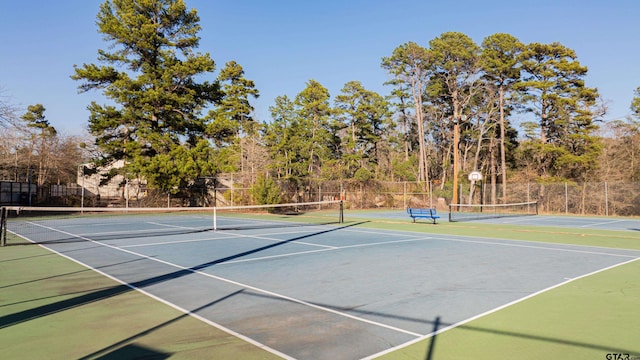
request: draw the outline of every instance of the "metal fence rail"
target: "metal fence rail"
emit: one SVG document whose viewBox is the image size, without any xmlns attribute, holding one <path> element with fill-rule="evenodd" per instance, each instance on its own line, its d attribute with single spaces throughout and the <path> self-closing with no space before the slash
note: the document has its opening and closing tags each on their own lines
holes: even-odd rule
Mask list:
<svg viewBox="0 0 640 360">
<path fill-rule="evenodd" d="M 615 216 L 640 216 L 640 183 L 597 182 L 575 183 L 566 183 L 549 184 L 527 183 L 509 183 L 504 199 L 501 186 L 496 187 L 495 202 L 491 200 L 491 192 L 486 184 L 479 183 L 472 189 L 469 183 L 459 185 L 460 204 L 473 204 L 514 203 L 538 201 L 540 213 Z M 373 181 L 366 182 L 344 181 L 330 181 L 315 179 L 308 179 L 303 181 L 277 181 L 281 191 L 282 202 L 302 202 L 336 200 L 343 199 L 347 208 L 384 208 L 433 207 L 445 210 L 452 201 L 452 189 L 435 183 L 417 182 L 395 182 Z M 75 206 L 136 206 L 140 207 L 155 206 L 253 205 L 252 190 L 251 184 L 244 184 L 227 181 L 222 187 L 220 181 L 216 188 L 203 188 L 197 197 L 186 198 L 148 189 L 132 198 L 124 199 L 122 189 L 114 189 L 113 197 L 97 199 L 88 191 L 83 192 L 76 184 L 68 189 L 52 187 L 55 192 L 44 198 L 56 200 L 54 205 Z"/>
</svg>

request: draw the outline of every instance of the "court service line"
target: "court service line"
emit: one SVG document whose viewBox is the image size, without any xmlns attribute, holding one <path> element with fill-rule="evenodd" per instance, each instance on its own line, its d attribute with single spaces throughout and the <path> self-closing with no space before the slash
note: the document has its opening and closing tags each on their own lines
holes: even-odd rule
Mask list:
<svg viewBox="0 0 640 360">
<path fill-rule="evenodd" d="M 120 248 L 130 248 L 150 246 L 168 245 L 177 244 L 199 242 L 215 241 L 219 240 L 232 239 L 232 237 L 217 238 L 213 238 L 209 237 L 211 238 L 198 239 L 180 240 L 164 242 L 147 243 L 137 244 L 125 245 L 121 245 Z"/>
<path fill-rule="evenodd" d="M 194 242 L 199 242 L 221 240 L 242 237 L 253 238 L 272 241 L 285 241 L 280 239 L 248 235 L 243 235 L 227 232 L 231 236 L 213 237 L 202 239 L 179 240 L 160 242 L 125 245 L 119 246 L 122 248 L 126 248 L 150 246 L 167 245 Z M 149 222 L 147 223 L 159 226 L 164 226 L 172 228 L 179 228 L 189 230 L 203 230 L 203 228 L 195 227 L 189 227 L 166 224 Z M 292 241 L 292 243 L 297 243 L 312 246 L 334 248 L 331 246 L 296 241 Z M 268 234 L 271 235 L 275 235 L 303 233 L 309 232 L 307 231 L 295 231 L 283 232 Z M 97 234 L 91 233 L 86 234 L 80 234 L 85 236 L 98 235 L 104 235 L 104 233 Z M 164 230 L 152 230 L 159 232 Z"/>
<path fill-rule="evenodd" d="M 229 233 L 230 236 L 220 237 L 212 237 L 201 239 L 180 240 L 160 242 L 126 245 L 121 245 L 120 248 L 129 248 L 151 246 L 156 246 L 176 244 L 199 242 L 203 242 L 232 239 L 243 238 L 272 241 L 273 242 L 281 242 L 286 240 L 271 238 L 257 236 Z M 335 247 L 331 246 L 310 243 L 297 241 L 292 241 L 289 243 L 294 243 L 306 245 L 311 246 L 320 247 L 324 249 L 335 249 Z"/>
<path fill-rule="evenodd" d="M 270 235 L 280 235 L 284 234 L 285 235 L 290 234 L 303 233 L 307 232 L 311 229 L 317 228 L 319 229 L 323 229 L 326 227 L 319 225 L 308 225 L 310 226 L 305 226 L 305 230 L 288 231 L 284 231 L 267 234 Z M 159 223 L 149 222 L 147 223 L 160 226 L 175 227 L 180 227 L 186 229 L 200 230 L 202 229 L 211 228 L 210 226 L 201 228 L 202 227 L 183 227 L 175 225 L 165 224 Z M 272 223 L 261 221 L 263 222 L 248 222 L 254 226 L 264 224 L 269 225 L 273 225 L 273 221 Z M 222 229 L 223 232 L 227 230 Z M 290 224 L 292 223 L 287 223 Z"/>
<path fill-rule="evenodd" d="M 422 337 L 422 334 L 417 333 L 382 323 L 363 318 L 312 303 L 299 299 L 250 285 L 204 272 L 200 270 L 196 270 L 192 267 L 188 267 L 176 264 L 129 250 L 112 245 L 99 242 L 86 237 L 81 236 L 54 228 L 35 223 L 29 222 L 30 224 L 47 229 L 78 238 L 109 248 L 170 266 L 182 270 L 197 274 L 248 289 L 263 293 L 267 295 L 279 298 L 318 310 L 330 313 L 360 322 L 416 337 Z M 186 313 L 191 314 L 188 310 L 180 308 L 179 306 L 174 304 L 175 308 L 184 310 Z M 148 294 L 138 288 L 135 289 L 146 294 Z M 171 304 L 165 300 L 164 303 Z"/>
<path fill-rule="evenodd" d="M 265 240 L 275 242 L 281 242 L 294 243 L 323 248 L 330 249 L 334 249 L 337 247 L 327 245 L 317 244 L 300 241 L 295 240 L 293 241 L 286 240 L 266 237 L 262 236 L 250 235 L 242 234 L 238 234 L 230 233 L 233 235 L 240 238 L 247 238 L 252 239 Z M 269 234 L 272 235 L 276 235 L 274 234 Z"/>
<path fill-rule="evenodd" d="M 153 225 L 167 227 L 171 228 L 175 228 L 191 230 L 199 230 L 209 228 L 211 228 L 211 226 L 205 227 L 191 227 L 176 225 L 166 224 L 155 222 L 145 222 L 145 223 Z"/>
<path fill-rule="evenodd" d="M 503 242 L 487 241 L 477 240 L 459 239 L 443 237 L 431 237 L 431 239 L 437 240 L 459 242 L 482 244 L 503 246 L 512 247 L 516 247 L 536 249 L 565 252 L 580 253 L 595 255 L 600 255 L 631 258 L 637 258 L 637 255 L 633 255 L 619 254 L 603 252 L 572 249 L 567 249 L 559 247 L 542 246 L 519 244 Z M 559 245 L 566 246 L 589 247 L 591 246 L 564 244 L 556 244 Z M 622 251 L 636 251 L 638 250 L 618 249 Z M 504 240 L 507 241 L 519 241 L 517 240 Z M 602 248 L 613 250 L 612 248 Z M 548 243 L 539 243 L 542 244 L 550 244 Z"/>
<path fill-rule="evenodd" d="M 152 229 L 142 229 L 126 230 L 116 231 L 94 232 L 82 232 L 77 235 L 90 236 L 113 235 L 123 234 L 144 233 L 157 233 L 167 231 L 166 229 L 159 229 L 156 228 Z M 211 226 L 207 227 L 182 227 L 174 226 L 174 228 L 179 228 L 196 231 L 205 230 L 212 227 Z M 127 223 L 127 225 L 131 225 L 131 223 Z M 86 225 L 83 226 L 86 227 Z"/>
<path fill-rule="evenodd" d="M 584 228 L 587 227 L 591 227 L 596 226 L 605 225 L 622 222 L 627 221 L 625 220 L 614 220 L 610 221 L 597 223 L 588 224 L 580 226 L 580 227 Z"/>
<path fill-rule="evenodd" d="M 488 218 L 485 220 L 493 220 L 497 223 L 504 224 L 509 224 L 521 222 L 527 222 L 531 220 L 528 216 L 518 216 L 514 217 L 510 217 L 498 218 L 494 219 Z M 535 217 L 539 220 L 542 218 L 544 222 L 544 217 L 540 216 Z M 487 222 L 490 223 L 492 222 Z"/>
<path fill-rule="evenodd" d="M 282 231 L 267 234 L 270 235 L 285 235 L 302 233 L 306 233 L 310 231 L 311 230 L 318 230 L 322 229 L 322 230 L 326 229 L 326 226 L 314 225 L 310 226 L 305 226 L 305 228 L 300 230 Z M 218 232 L 223 233 L 228 233 L 233 234 L 233 230 L 225 230 L 223 229 Z M 250 236 L 252 235 L 248 235 L 246 236 Z"/>
<path fill-rule="evenodd" d="M 369 234 L 382 235 L 380 234 L 391 236 L 402 236 L 421 237 L 423 233 L 418 233 L 406 231 L 392 231 L 381 229 L 379 230 L 381 231 L 363 230 L 352 228 L 348 228 L 343 231 L 350 232 Z"/>
<path fill-rule="evenodd" d="M 248 262 L 278 258 L 293 256 L 302 255 L 313 253 L 329 251 L 335 251 L 339 250 L 352 248 L 373 246 L 380 245 L 392 244 L 405 242 L 409 242 L 422 241 L 430 238 L 416 238 L 412 239 L 397 240 L 377 242 L 375 243 L 359 244 L 336 247 L 329 249 L 324 249 L 303 251 L 277 255 L 267 256 L 255 258 L 235 260 L 227 261 L 223 263 L 219 264 L 220 265 L 232 264 L 237 263 Z"/>
<path fill-rule="evenodd" d="M 497 312 L 511 306 L 560 287 L 575 281 L 581 279 L 624 265 L 640 260 L 640 256 L 636 258 L 616 264 L 597 270 L 582 275 L 562 282 L 538 291 L 490 310 L 471 317 L 420 337 L 399 345 L 361 359 L 364 360 L 370 360 L 378 357 L 398 350 L 440 334 L 447 331 L 461 326 L 470 322 Z"/>
</svg>

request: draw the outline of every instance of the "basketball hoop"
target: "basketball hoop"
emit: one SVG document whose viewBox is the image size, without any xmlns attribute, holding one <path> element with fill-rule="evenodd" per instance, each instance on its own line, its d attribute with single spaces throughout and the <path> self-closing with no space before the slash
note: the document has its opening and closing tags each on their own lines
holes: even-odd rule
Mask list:
<svg viewBox="0 0 640 360">
<path fill-rule="evenodd" d="M 474 171 L 470 173 L 469 173 L 468 177 L 469 181 L 477 182 L 478 181 L 482 181 L 483 177 L 481 173 L 478 171 Z"/>
</svg>

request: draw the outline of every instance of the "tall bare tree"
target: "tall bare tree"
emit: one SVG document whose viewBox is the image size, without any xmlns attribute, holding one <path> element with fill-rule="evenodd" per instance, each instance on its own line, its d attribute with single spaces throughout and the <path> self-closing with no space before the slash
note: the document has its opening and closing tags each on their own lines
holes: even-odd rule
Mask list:
<svg viewBox="0 0 640 360">
<path fill-rule="evenodd" d="M 453 188 L 452 203 L 459 203 L 458 192 L 459 150 L 458 145 L 460 132 L 459 128 L 469 119 L 469 114 L 463 114 L 465 107 L 466 109 L 477 91 L 480 68 L 479 54 L 480 50 L 473 40 L 466 35 L 458 32 L 446 32 L 430 41 L 430 50 L 433 55 L 433 67 L 434 75 L 431 81 L 431 94 L 443 98 L 444 103 L 450 105 L 449 109 L 453 124 Z"/>
<path fill-rule="evenodd" d="M 386 57 L 382 59 L 382 67 L 385 69 L 401 83 L 410 88 L 413 99 L 415 111 L 415 121 L 417 125 L 418 132 L 419 152 L 419 164 L 418 181 L 429 182 L 429 177 L 426 144 L 425 118 L 423 112 L 423 96 L 426 90 L 431 74 L 431 67 L 432 57 L 429 50 L 412 42 L 408 42 L 396 48 L 390 57 Z"/>
<path fill-rule="evenodd" d="M 499 133 L 500 155 L 500 168 L 502 188 L 502 203 L 506 202 L 507 196 L 507 169 L 506 165 L 505 136 L 505 98 L 511 90 L 513 84 L 520 80 L 520 67 L 519 58 L 520 54 L 523 50 L 524 46 L 518 39 L 511 35 L 502 33 L 496 33 L 485 38 L 482 44 L 482 63 L 485 78 L 490 82 L 497 87 L 499 104 Z"/>
</svg>

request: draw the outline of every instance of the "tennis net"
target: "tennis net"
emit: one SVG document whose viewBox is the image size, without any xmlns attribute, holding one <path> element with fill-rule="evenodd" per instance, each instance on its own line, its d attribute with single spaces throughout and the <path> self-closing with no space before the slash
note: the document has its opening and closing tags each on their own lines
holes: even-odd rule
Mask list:
<svg viewBox="0 0 640 360">
<path fill-rule="evenodd" d="M 469 221 L 496 218 L 537 215 L 538 213 L 538 206 L 537 202 L 524 202 L 520 203 L 500 204 L 449 204 L 449 222 Z"/>
<path fill-rule="evenodd" d="M 75 241 L 79 239 L 102 240 L 187 234 L 207 231 L 257 229 L 334 224 L 344 222 L 342 201 L 321 201 L 316 202 L 239 206 L 207 207 L 135 208 L 51 207 L 26 207 L 6 206 L 0 212 L 0 238 L 2 245 L 6 245 L 8 232 L 35 242 L 52 242 Z"/>
</svg>

